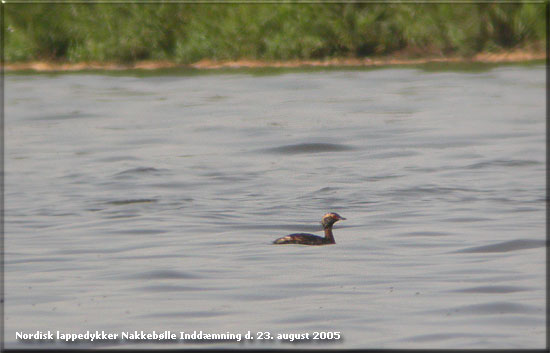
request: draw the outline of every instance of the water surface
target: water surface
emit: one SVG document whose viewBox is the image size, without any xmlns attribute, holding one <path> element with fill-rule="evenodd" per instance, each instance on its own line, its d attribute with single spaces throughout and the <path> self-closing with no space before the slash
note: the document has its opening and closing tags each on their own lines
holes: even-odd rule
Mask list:
<svg viewBox="0 0 550 353">
<path fill-rule="evenodd" d="M 310 341 L 297 344 L 272 340 L 260 342 L 125 343 L 124 347 L 377 348 L 543 348 L 545 344 L 545 66 L 499 66 L 488 70 L 432 71 L 419 68 L 274 72 L 260 75 L 242 70 L 235 73 L 136 75 L 71 74 L 67 75 L 6 75 L 5 110 L 5 323 L 7 348 L 37 346 L 15 340 L 15 332 L 56 331 L 79 333 L 89 331 L 169 331 L 302 333 L 318 331 L 341 331 L 340 341 Z M 319 220 L 326 211 L 335 211 L 348 219 L 335 225 L 336 246 L 272 246 L 271 240 L 292 232 L 321 232 Z"/>
</svg>

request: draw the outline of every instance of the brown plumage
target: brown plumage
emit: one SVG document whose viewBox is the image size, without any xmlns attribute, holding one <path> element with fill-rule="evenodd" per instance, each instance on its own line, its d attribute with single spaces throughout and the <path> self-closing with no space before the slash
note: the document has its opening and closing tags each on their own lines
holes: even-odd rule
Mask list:
<svg viewBox="0 0 550 353">
<path fill-rule="evenodd" d="M 324 215 L 321 221 L 324 229 L 325 235 L 324 237 L 317 236 L 312 234 L 304 233 L 296 233 L 292 234 L 276 239 L 272 244 L 291 244 L 314 245 L 324 245 L 335 244 L 335 240 L 332 231 L 332 227 L 334 223 L 340 220 L 345 220 L 346 218 L 342 217 L 336 213 L 331 212 Z"/>
</svg>

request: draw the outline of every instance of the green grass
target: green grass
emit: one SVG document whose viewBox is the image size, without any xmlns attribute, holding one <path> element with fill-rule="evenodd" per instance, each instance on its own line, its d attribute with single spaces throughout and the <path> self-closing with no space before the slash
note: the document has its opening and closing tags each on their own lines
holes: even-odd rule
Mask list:
<svg viewBox="0 0 550 353">
<path fill-rule="evenodd" d="M 444 4 L 383 4 L 363 3 L 319 4 L 165 4 L 39 4 L 5 4 L 5 58 L 7 62 L 38 60 L 75 62 L 90 61 L 129 63 L 140 60 L 167 60 L 185 64 L 203 59 L 224 60 L 248 59 L 269 60 L 313 59 L 339 57 L 358 57 L 387 55 L 399 52 L 414 56 L 439 55 L 457 55 L 468 56 L 479 52 L 518 48 L 544 49 L 545 40 L 545 4 L 522 3 Z"/>
</svg>

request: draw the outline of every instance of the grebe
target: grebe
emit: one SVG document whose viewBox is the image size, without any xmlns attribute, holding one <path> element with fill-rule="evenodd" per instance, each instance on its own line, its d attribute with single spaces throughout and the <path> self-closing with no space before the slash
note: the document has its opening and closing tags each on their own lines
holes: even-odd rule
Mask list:
<svg viewBox="0 0 550 353">
<path fill-rule="evenodd" d="M 272 244 L 292 244 L 315 245 L 322 245 L 335 244 L 335 240 L 332 231 L 332 227 L 334 223 L 340 220 L 345 220 L 346 218 L 342 217 L 336 213 L 331 212 L 324 215 L 321 221 L 325 233 L 325 237 L 322 237 L 311 234 L 303 233 L 298 233 L 292 234 L 276 239 Z"/>
</svg>

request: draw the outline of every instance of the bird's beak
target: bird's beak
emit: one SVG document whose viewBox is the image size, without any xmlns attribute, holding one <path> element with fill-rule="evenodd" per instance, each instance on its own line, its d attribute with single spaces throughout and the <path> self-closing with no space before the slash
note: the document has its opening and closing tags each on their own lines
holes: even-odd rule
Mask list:
<svg viewBox="0 0 550 353">
<path fill-rule="evenodd" d="M 346 220 L 346 218 L 342 217 L 340 217 L 339 220 Z"/>
</svg>

